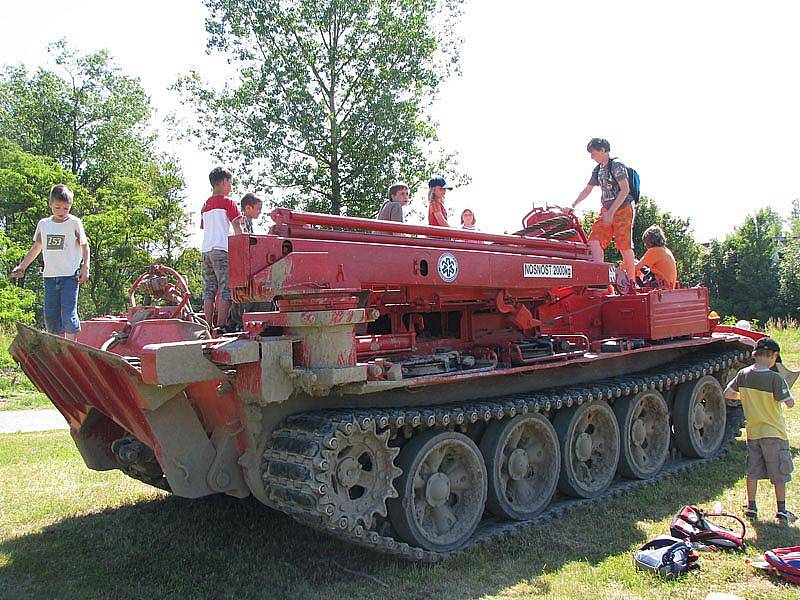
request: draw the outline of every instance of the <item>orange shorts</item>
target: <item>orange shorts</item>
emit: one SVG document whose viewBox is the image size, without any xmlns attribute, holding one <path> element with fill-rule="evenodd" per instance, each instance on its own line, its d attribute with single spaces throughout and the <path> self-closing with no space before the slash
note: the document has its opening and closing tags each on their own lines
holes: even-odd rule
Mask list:
<svg viewBox="0 0 800 600">
<path fill-rule="evenodd" d="M 593 240 L 598 241 L 604 250 L 608 247 L 613 237 L 616 248 L 620 251 L 633 249 L 632 237 L 633 231 L 633 224 L 635 213 L 634 205 L 632 203 L 621 207 L 614 213 L 611 225 L 606 225 L 601 221 L 607 209 L 602 208 L 598 217 L 592 227 L 589 240 Z"/>
</svg>

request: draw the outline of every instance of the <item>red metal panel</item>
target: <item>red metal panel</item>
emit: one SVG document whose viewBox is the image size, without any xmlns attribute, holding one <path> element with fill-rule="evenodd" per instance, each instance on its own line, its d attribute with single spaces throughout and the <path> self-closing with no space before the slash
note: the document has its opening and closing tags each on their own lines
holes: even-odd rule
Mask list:
<svg viewBox="0 0 800 600">
<path fill-rule="evenodd" d="M 657 340 L 704 334 L 709 332 L 708 309 L 708 293 L 706 288 L 687 288 L 671 290 L 655 290 L 645 293 L 614 297 L 605 300 L 602 308 L 603 328 L 603 335 L 607 337 L 625 337 Z"/>
<path fill-rule="evenodd" d="M 648 296 L 650 308 L 650 339 L 656 340 L 693 335 L 704 334 L 709 331 L 708 289 L 700 287 L 670 290 L 658 290 L 651 292 Z"/>
<path fill-rule="evenodd" d="M 550 288 L 568 285 L 608 285 L 610 277 L 608 264 L 572 259 L 528 256 L 517 253 L 488 251 L 457 248 L 451 250 L 407 245 L 393 246 L 387 244 L 291 239 L 292 253 L 270 265 L 267 257 L 280 255 L 284 239 L 272 236 L 250 236 L 256 242 L 249 247 L 251 281 L 242 286 L 243 272 L 231 270 L 231 284 L 235 296 L 242 300 L 251 291 L 253 300 L 270 300 L 274 295 L 294 291 L 357 287 L 363 289 L 391 286 L 409 287 L 409 297 L 414 301 L 425 288 L 435 288 L 437 295 L 447 293 L 450 299 L 476 300 L 476 293 L 484 292 L 490 297 L 501 289 L 520 297 L 537 297 Z M 451 277 L 444 277 L 439 270 L 439 261 L 447 259 L 455 266 Z M 429 293 L 419 299 L 424 302 L 432 299 Z"/>
</svg>

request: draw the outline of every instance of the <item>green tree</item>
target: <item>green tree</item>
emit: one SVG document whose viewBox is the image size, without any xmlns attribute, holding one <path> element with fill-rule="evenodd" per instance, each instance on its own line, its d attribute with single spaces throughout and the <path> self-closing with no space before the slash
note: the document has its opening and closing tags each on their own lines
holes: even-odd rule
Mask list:
<svg viewBox="0 0 800 600">
<path fill-rule="evenodd" d="M 279 204 L 326 212 L 366 216 L 375 213 L 389 184 L 400 177 L 413 185 L 440 171 L 452 177 L 452 157 L 436 151 L 434 124 L 425 113 L 436 94 L 439 82 L 457 68 L 459 41 L 453 34 L 463 0 L 235 0 L 204 0 L 211 13 L 207 23 L 209 49 L 224 54 L 238 69 L 238 83 L 217 92 L 194 72 L 176 84 L 185 99 L 195 105 L 199 120 L 191 132 L 208 150 L 265 186 L 265 182 L 283 189 Z"/>
<path fill-rule="evenodd" d="M 783 314 L 780 297 L 780 273 L 777 240 L 782 234 L 782 220 L 779 214 L 768 207 L 744 218 L 745 222 L 723 241 L 711 243 L 702 260 L 703 283 L 709 288 L 712 307 L 722 315 L 748 319 L 757 319 L 763 322 Z"/>
<path fill-rule="evenodd" d="M 65 182 L 76 193 L 72 212 L 83 219 L 89 241 L 92 260 L 90 279 L 79 296 L 82 316 L 124 310 L 127 286 L 151 262 L 176 263 L 183 255 L 188 236 L 188 216 L 182 206 L 184 182 L 177 160 L 155 151 L 155 135 L 149 131 L 150 100 L 137 79 L 122 73 L 105 50 L 81 55 L 63 40 L 49 46 L 55 66 L 30 72 L 25 66 L 5 67 L 0 73 L 0 223 L 13 251 L 25 251 L 29 245 L 37 220 L 49 215 L 46 198 L 51 185 Z M 36 267 L 25 276 L 24 284 L 41 305 L 42 283 Z"/>
<path fill-rule="evenodd" d="M 154 134 L 146 132 L 150 114 L 150 100 L 137 79 L 123 75 L 113 63 L 106 49 L 81 56 L 61 39 L 48 48 L 54 58 L 56 71 L 40 68 L 30 74 L 25 66 L 6 66 L 0 74 L 0 137 L 6 137 L 31 154 L 51 157 L 76 176 L 78 182 L 92 192 L 106 184 L 116 175 L 135 176 L 153 157 Z"/>
</svg>

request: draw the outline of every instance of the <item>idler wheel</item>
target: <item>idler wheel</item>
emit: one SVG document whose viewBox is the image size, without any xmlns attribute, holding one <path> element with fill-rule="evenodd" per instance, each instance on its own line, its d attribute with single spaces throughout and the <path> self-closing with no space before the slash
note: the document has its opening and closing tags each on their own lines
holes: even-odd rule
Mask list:
<svg viewBox="0 0 800 600">
<path fill-rule="evenodd" d="M 714 376 L 708 375 L 694 381 L 687 382 L 678 386 L 675 399 L 674 414 L 675 443 L 682 453 L 692 457 L 705 458 L 713 455 L 720 447 L 724 438 L 726 423 L 726 408 L 721 385 Z"/>
<path fill-rule="evenodd" d="M 620 449 L 619 430 L 614 413 L 609 405 L 602 401 L 595 401 L 561 410 L 555 416 L 553 424 L 558 436 L 561 455 L 561 465 L 558 483 L 558 488 L 564 493 L 575 497 L 590 498 L 598 496 L 610 485 L 616 472 Z"/>
<path fill-rule="evenodd" d="M 389 516 L 396 533 L 407 542 L 429 550 L 446 552 L 458 548 L 466 542 L 475 530 L 483 514 L 487 491 L 486 469 L 480 452 L 473 441 L 461 433 L 431 430 L 412 438 L 401 450 L 397 462 L 402 471 L 397 483 L 399 498 L 389 500 Z"/>
<path fill-rule="evenodd" d="M 492 513 L 501 518 L 516 520 L 530 519 L 547 506 L 555 493 L 560 467 L 559 443 L 555 430 L 547 418 L 540 414 L 528 414 L 504 421 L 494 421 L 487 428 L 481 441 L 480 448 L 485 460 L 488 478 L 487 506 Z"/>
<path fill-rule="evenodd" d="M 633 479 L 648 479 L 659 471 L 668 457 L 670 434 L 669 414 L 666 402 L 660 392 L 651 390 L 632 396 L 627 396 L 616 401 L 613 407 L 619 426 L 620 436 L 620 456 L 618 470 L 623 476 Z"/>
</svg>

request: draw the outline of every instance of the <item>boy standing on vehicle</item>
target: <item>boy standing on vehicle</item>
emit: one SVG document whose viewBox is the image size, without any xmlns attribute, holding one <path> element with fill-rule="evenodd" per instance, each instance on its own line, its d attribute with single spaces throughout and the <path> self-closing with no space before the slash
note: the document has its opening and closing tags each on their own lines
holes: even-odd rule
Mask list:
<svg viewBox="0 0 800 600">
<path fill-rule="evenodd" d="M 780 359 L 780 345 L 772 338 L 762 338 L 757 341 L 753 356 L 756 363 L 741 370 L 727 386 L 724 395 L 728 400 L 741 400 L 746 420 L 747 448 L 747 480 L 746 484 L 748 505 L 743 509 L 748 518 L 757 518 L 756 492 L 759 479 L 770 479 L 774 486 L 777 507 L 776 520 L 790 524 L 797 519 L 795 514 L 786 509 L 785 492 L 786 483 L 790 481 L 793 468 L 782 404 L 791 409 L 795 404 L 785 379 L 772 369 Z"/>
<path fill-rule="evenodd" d="M 631 193 L 628 171 L 623 163 L 610 157 L 610 144 L 606 139 L 592 138 L 587 146 L 587 150 L 597 165 L 593 171 L 589 181 L 573 203 L 573 208 L 587 198 L 595 186 L 601 186 L 601 211 L 592 228 L 589 238 L 589 245 L 594 261 L 600 262 L 604 261 L 604 251 L 613 239 L 623 258 L 622 266 L 631 282 L 635 276 L 635 258 L 632 238 L 635 215 L 635 199 Z"/>
<path fill-rule="evenodd" d="M 228 263 L 228 238 L 231 224 L 236 234 L 242 233 L 240 224 L 242 216 L 236 204 L 228 197 L 232 188 L 232 172 L 222 167 L 216 167 L 209 173 L 209 180 L 212 187 L 212 196 L 207 199 L 201 210 L 201 228 L 204 234 L 202 246 L 203 308 L 209 327 L 222 327 L 226 324 L 232 296 L 229 288 Z M 219 291 L 219 304 L 215 307 L 215 300 Z"/>
<path fill-rule="evenodd" d="M 71 190 L 65 184 L 57 184 L 51 189 L 48 201 L 52 216 L 41 219 L 37 225 L 32 246 L 20 263 L 11 273 L 11 277 L 22 277 L 28 266 L 42 252 L 44 266 L 44 318 L 47 331 L 73 340 L 81 329 L 77 311 L 78 287 L 89 279 L 89 250 L 88 241 L 81 220 L 70 213 L 73 197 Z"/>
</svg>

